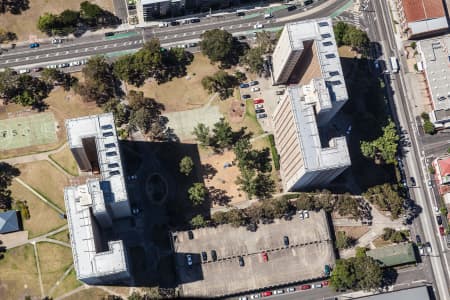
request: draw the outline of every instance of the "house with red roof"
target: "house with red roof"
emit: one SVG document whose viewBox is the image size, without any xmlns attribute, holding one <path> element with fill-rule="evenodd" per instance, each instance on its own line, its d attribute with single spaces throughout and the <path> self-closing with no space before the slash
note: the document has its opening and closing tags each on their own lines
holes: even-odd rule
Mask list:
<svg viewBox="0 0 450 300">
<path fill-rule="evenodd" d="M 400 25 L 404 34 L 410 39 L 415 39 L 438 34 L 446 32 L 448 29 L 448 25 L 443 0 L 395 0 L 397 11 L 398 9 L 400 20 Z"/>
<path fill-rule="evenodd" d="M 444 195 L 450 192 L 450 155 L 446 155 L 446 156 L 435 159 L 432 164 L 435 170 L 435 177 L 436 185 L 438 188 L 440 195 Z"/>
</svg>

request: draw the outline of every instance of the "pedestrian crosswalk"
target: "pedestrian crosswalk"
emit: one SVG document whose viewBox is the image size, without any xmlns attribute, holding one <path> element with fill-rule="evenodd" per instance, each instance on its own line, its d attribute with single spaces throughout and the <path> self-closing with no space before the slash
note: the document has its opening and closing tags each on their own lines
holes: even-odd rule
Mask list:
<svg viewBox="0 0 450 300">
<path fill-rule="evenodd" d="M 333 20 L 337 22 L 340 21 L 351 24 L 359 28 L 361 28 L 360 17 L 361 19 L 361 13 L 360 8 L 359 10 L 360 5 L 355 3 L 355 4 L 350 7 L 339 15 L 333 18 Z"/>
</svg>

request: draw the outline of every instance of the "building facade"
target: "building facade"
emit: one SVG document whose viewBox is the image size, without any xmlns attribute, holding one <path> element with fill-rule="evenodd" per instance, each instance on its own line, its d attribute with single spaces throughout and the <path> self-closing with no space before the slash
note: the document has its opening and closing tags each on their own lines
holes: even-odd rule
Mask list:
<svg viewBox="0 0 450 300">
<path fill-rule="evenodd" d="M 64 193 L 65 203 L 75 267 L 78 279 L 88 284 L 107 284 L 119 282 L 129 282 L 131 278 L 126 248 L 122 240 L 108 240 L 103 231 L 113 228 L 115 220 L 132 216 L 126 190 L 117 134 L 112 113 L 97 115 L 66 120 L 67 133 L 69 146 L 81 170 L 92 171 L 100 175 L 95 178 L 91 178 L 81 185 L 66 187 Z"/>
<path fill-rule="evenodd" d="M 273 116 L 274 133 L 276 146 L 280 155 L 280 169 L 284 190 L 289 191 L 325 186 L 333 180 L 351 165 L 350 157 L 345 137 L 336 137 L 324 142 L 321 133 L 322 128 L 327 127 L 330 121 L 347 101 L 348 96 L 333 31 L 331 19 L 310 20 L 286 24 L 273 54 L 273 79 L 276 85 L 290 83 L 284 96 L 278 104 Z M 289 78 L 303 72 L 299 84 L 292 84 Z M 302 71 L 306 65 L 311 65 L 310 70 Z"/>
<path fill-rule="evenodd" d="M 395 4 L 399 14 L 400 24 L 403 34 L 405 34 L 408 39 L 414 39 L 421 38 L 438 34 L 448 31 L 448 24 L 444 7 L 443 0 L 395 0 Z"/>
</svg>

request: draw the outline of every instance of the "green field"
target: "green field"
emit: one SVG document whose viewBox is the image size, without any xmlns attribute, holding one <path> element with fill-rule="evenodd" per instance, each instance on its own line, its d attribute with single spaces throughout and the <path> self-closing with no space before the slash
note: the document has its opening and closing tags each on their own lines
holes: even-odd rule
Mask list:
<svg viewBox="0 0 450 300">
<path fill-rule="evenodd" d="M 57 137 L 55 127 L 55 121 L 53 113 L 37 113 L 29 116 L 0 120 L 0 150 L 7 150 L 20 148 L 37 145 L 53 143 L 57 141 Z"/>
</svg>

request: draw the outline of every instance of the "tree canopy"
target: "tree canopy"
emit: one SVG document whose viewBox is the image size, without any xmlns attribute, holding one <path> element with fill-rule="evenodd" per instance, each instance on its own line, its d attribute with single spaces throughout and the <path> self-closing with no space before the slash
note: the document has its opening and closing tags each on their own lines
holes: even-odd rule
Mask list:
<svg viewBox="0 0 450 300">
<path fill-rule="evenodd" d="M 211 76 L 205 76 L 201 82 L 204 89 L 208 91 L 208 93 L 213 93 L 217 92 L 222 100 L 227 98 L 233 95 L 234 88 L 239 85 L 238 79 L 234 76 L 229 74 L 223 70 L 219 70 Z"/>
<path fill-rule="evenodd" d="M 244 52 L 246 48 L 246 44 L 241 43 L 228 32 L 224 30 L 218 29 L 212 29 L 204 32 L 201 36 L 201 40 L 200 45 L 203 54 L 207 56 L 212 62 L 220 62 L 222 67 L 228 67 L 237 64 L 239 60 L 239 58 Z"/>
<path fill-rule="evenodd" d="M 10 209 L 12 202 L 11 192 L 8 187 L 11 185 L 13 178 L 20 175 L 20 170 L 13 166 L 5 162 L 0 162 L 0 209 Z"/>
<path fill-rule="evenodd" d="M 403 205 L 404 199 L 400 195 L 397 186 L 386 183 L 384 184 L 371 187 L 362 195 L 372 203 L 378 206 L 382 210 L 391 212 L 392 218 L 396 219 L 403 213 L 404 209 Z"/>
<path fill-rule="evenodd" d="M 364 51 L 369 45 L 370 41 L 366 33 L 354 26 L 341 21 L 334 24 L 334 32 L 336 41 L 339 46 L 346 45 L 358 50 L 359 51 Z"/>
<path fill-rule="evenodd" d="M 371 257 L 367 256 L 360 256 L 347 259 L 341 259 L 337 260 L 333 271 L 332 272 L 330 281 L 332 286 L 337 290 L 361 290 L 359 289 L 368 290 L 373 290 L 381 287 L 383 283 L 383 271 L 379 263 Z"/>
<path fill-rule="evenodd" d="M 14 33 L 6 30 L 2 28 L 0 28 L 0 44 L 7 42 L 13 41 L 17 39 L 17 35 Z"/>
<path fill-rule="evenodd" d="M 182 158 L 179 164 L 179 168 L 181 173 L 187 176 L 189 176 L 191 173 L 193 169 L 194 165 L 194 163 L 191 157 L 187 156 L 186 156 Z"/>
<path fill-rule="evenodd" d="M 16 15 L 20 14 L 24 11 L 28 9 L 29 9 L 29 0 L 9 0 L 5 1 L 1 1 L 0 4 L 0 14 L 9 12 L 10 13 Z"/>
<path fill-rule="evenodd" d="M 195 183 L 189 188 L 188 192 L 189 198 L 194 206 L 196 206 L 201 205 L 204 201 L 207 195 L 207 190 L 203 183 Z"/>
<path fill-rule="evenodd" d="M 381 158 L 385 163 L 390 164 L 395 163 L 395 157 L 397 152 L 399 137 L 396 130 L 395 124 L 391 120 L 386 126 L 382 128 L 383 132 L 383 135 L 376 139 L 372 141 L 362 141 L 360 146 L 362 154 L 368 158 L 377 159 Z"/>
</svg>

